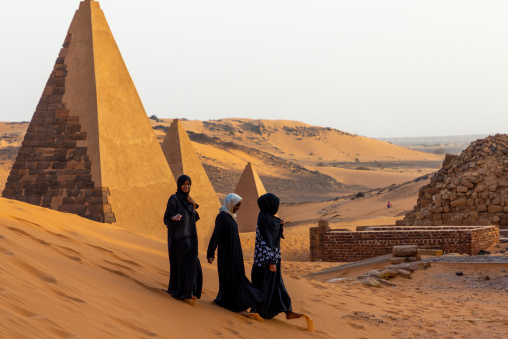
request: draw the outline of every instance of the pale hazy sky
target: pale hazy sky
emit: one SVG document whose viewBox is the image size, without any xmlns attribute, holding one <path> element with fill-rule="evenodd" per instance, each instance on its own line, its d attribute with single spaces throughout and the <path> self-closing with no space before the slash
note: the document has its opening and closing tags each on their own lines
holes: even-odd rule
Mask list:
<svg viewBox="0 0 508 339">
<path fill-rule="evenodd" d="M 177 117 L 203 120 L 236 117 L 297 120 L 371 137 L 433 136 L 490 133 L 508 133 L 508 1 L 427 0 L 423 1 L 343 0 L 219 0 L 139 1 L 101 0 L 101 5 L 148 114 L 168 118 Z M 74 0 L 5 1 L 0 12 L 0 121 L 30 121 L 79 2 Z"/>
</svg>

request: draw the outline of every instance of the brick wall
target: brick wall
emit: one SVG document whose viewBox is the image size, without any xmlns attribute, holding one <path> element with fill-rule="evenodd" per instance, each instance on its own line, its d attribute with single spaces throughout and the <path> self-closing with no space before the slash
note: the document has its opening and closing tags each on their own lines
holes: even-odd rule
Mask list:
<svg viewBox="0 0 508 339">
<path fill-rule="evenodd" d="M 367 259 L 372 257 L 390 254 L 394 245 L 416 245 L 420 248 L 441 249 L 448 253 L 457 253 L 475 255 L 482 249 L 486 249 L 499 241 L 499 226 L 487 226 L 457 227 L 449 226 L 447 227 L 394 227 L 370 228 L 366 231 L 360 232 L 328 231 L 322 235 L 321 253 L 323 261 L 338 262 L 349 262 Z"/>
<path fill-rule="evenodd" d="M 2 194 L 3 197 L 19 200 L 24 202 L 65 212 L 73 213 L 100 222 L 115 222 L 115 218 L 108 201 L 109 191 L 108 187 L 96 187 L 91 174 L 91 163 L 87 147 L 77 147 L 78 140 L 86 140 L 88 133 L 82 132 L 79 117 L 73 115 L 63 101 L 67 72 L 65 60 L 71 41 L 72 34 L 68 34 L 47 83 L 28 128 Z"/>
</svg>

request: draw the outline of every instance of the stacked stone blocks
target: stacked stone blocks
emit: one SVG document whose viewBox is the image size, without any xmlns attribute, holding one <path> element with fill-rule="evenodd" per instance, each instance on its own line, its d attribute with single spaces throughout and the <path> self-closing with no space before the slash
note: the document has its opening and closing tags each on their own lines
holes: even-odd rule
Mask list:
<svg viewBox="0 0 508 339">
<path fill-rule="evenodd" d="M 111 223 L 116 221 L 108 201 L 109 191 L 107 187 L 97 187 L 92 179 L 90 158 L 87 152 L 89 148 L 80 146 L 78 142 L 87 138 L 87 133 L 82 131 L 78 116 L 73 116 L 63 101 L 67 71 L 65 60 L 71 41 L 72 35 L 68 34 L 53 69 L 26 133 L 2 194 L 5 197 L 65 212 L 74 213 L 92 220 Z"/>
<path fill-rule="evenodd" d="M 323 237 L 330 229 L 328 220 L 318 220 L 318 227 L 312 227 L 309 229 L 310 233 L 310 251 L 311 261 L 317 261 L 322 259 L 323 255 Z"/>
<path fill-rule="evenodd" d="M 474 142 L 459 156 L 447 155 L 442 168 L 431 179 L 430 183 L 420 189 L 416 205 L 412 211 L 406 214 L 403 220 L 398 220 L 397 225 L 427 226 L 460 225 L 468 226 L 477 225 L 497 225 L 501 228 L 508 228 L 508 135 L 497 134 Z"/>
</svg>

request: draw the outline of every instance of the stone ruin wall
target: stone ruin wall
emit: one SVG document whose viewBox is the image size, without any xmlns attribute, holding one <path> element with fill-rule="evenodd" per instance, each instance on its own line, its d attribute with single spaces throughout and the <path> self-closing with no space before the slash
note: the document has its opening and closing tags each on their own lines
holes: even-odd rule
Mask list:
<svg viewBox="0 0 508 339">
<path fill-rule="evenodd" d="M 481 250 L 486 249 L 499 241 L 499 228 L 495 226 L 470 226 L 454 227 L 450 226 L 436 227 L 371 227 L 366 231 L 358 232 L 336 231 L 331 230 L 327 227 L 316 227 L 311 229 L 311 261 L 319 260 L 331 262 L 350 262 L 363 260 L 392 253 L 393 246 L 404 245 L 414 245 L 426 249 L 440 249 L 448 253 L 457 253 L 475 255 Z"/>
<path fill-rule="evenodd" d="M 115 217 L 108 202 L 109 188 L 97 187 L 92 179 L 91 169 L 92 165 L 88 153 L 88 147 L 78 147 L 78 141 L 87 139 L 87 132 L 82 132 L 79 117 L 73 116 L 63 101 L 67 71 L 65 60 L 71 41 L 71 34 L 68 34 L 53 69 L 26 133 L 2 194 L 3 197 L 18 200 L 32 204 L 54 209 L 63 212 L 73 213 L 92 220 L 102 222 L 115 222 Z"/>
<path fill-rule="evenodd" d="M 501 228 L 508 228 L 508 135 L 497 134 L 474 142 L 458 156 L 447 155 L 442 167 L 431 179 L 429 184 L 421 188 L 418 195 L 417 204 L 411 212 L 407 213 L 403 220 L 397 221 L 397 225 L 432 226 L 453 225 L 457 226 L 486 225 L 497 225 Z"/>
</svg>

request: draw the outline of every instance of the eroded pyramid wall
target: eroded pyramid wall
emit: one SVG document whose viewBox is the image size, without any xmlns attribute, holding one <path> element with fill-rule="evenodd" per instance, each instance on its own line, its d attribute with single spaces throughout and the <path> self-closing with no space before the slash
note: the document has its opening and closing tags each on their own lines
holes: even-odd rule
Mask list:
<svg viewBox="0 0 508 339">
<path fill-rule="evenodd" d="M 93 220 L 104 222 L 117 222 L 120 226 L 142 233 L 165 237 L 166 229 L 162 222 L 168 196 L 177 189 L 172 174 L 157 141 L 137 92 L 98 2 L 87 0 L 82 2 L 72 21 L 65 41 L 32 119 L 2 196 L 61 211 L 74 213 Z"/>
<path fill-rule="evenodd" d="M 447 156 L 442 168 L 431 178 L 430 183 L 420 189 L 416 205 L 412 211 L 406 214 L 403 220 L 396 222 L 400 225 L 431 225 L 435 226 L 448 225 L 461 226 L 484 225 L 497 225 L 503 228 L 508 228 L 508 135 L 498 134 L 474 142 L 458 156 Z"/>
<path fill-rule="evenodd" d="M 199 247 L 206 250 L 212 232 L 215 225 L 215 219 L 218 213 L 221 205 L 214 189 L 202 165 L 182 124 L 178 119 L 174 119 L 166 135 L 161 147 L 175 179 L 184 174 L 189 176 L 192 181 L 190 196 L 194 199 L 199 206 L 198 210 L 200 219 L 197 224 Z"/>
<path fill-rule="evenodd" d="M 237 219 L 239 230 L 239 232 L 255 232 L 257 224 L 257 219 L 259 212 L 259 208 L 256 200 L 262 195 L 266 193 L 266 191 L 256 171 L 251 163 L 249 162 L 242 173 L 234 192 L 243 198 L 241 207 L 237 214 L 238 215 Z"/>
</svg>

